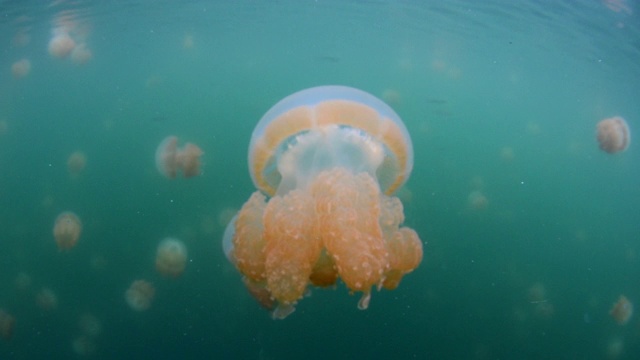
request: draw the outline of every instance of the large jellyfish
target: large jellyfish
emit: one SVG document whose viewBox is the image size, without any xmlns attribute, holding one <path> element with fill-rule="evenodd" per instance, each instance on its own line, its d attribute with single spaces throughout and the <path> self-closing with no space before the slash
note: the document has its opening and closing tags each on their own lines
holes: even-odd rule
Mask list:
<svg viewBox="0 0 640 360">
<path fill-rule="evenodd" d="M 343 86 L 322 86 L 301 91 L 287 97 L 276 104 L 262 117 L 253 132 L 249 148 L 249 170 L 257 191 L 252 195 L 229 224 L 224 236 L 223 247 L 228 258 L 240 271 L 249 290 L 266 308 L 270 307 L 265 294 L 277 305 L 272 315 L 282 319 L 292 312 L 297 301 L 302 298 L 309 285 L 324 287 L 334 285 L 339 277 L 352 292 L 362 292 L 358 307 L 365 310 L 368 306 L 372 288 L 396 289 L 404 275 L 414 270 L 422 260 L 422 243 L 414 230 L 400 226 L 404 221 L 403 206 L 399 199 L 391 196 L 409 178 L 413 163 L 413 150 L 409 134 L 398 115 L 381 100 L 363 91 Z"/>
<path fill-rule="evenodd" d="M 601 150 L 611 154 L 625 151 L 628 147 L 630 143 L 630 131 L 627 123 L 624 118 L 617 116 L 609 118 L 600 121 L 597 125 L 597 138 Z"/>
</svg>

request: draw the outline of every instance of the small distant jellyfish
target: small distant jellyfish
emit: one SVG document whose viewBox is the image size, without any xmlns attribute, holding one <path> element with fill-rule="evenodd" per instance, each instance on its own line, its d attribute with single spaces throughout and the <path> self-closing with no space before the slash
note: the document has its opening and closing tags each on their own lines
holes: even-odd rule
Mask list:
<svg viewBox="0 0 640 360">
<path fill-rule="evenodd" d="M 68 34 L 63 32 L 60 32 L 54 35 L 49 42 L 48 47 L 48 51 L 50 55 L 56 58 L 64 58 L 68 56 L 76 46 L 75 42 Z"/>
<path fill-rule="evenodd" d="M 155 295 L 155 290 L 154 286 L 150 283 L 144 280 L 135 280 L 125 292 L 125 299 L 127 303 L 133 310 L 138 311 L 144 311 L 148 310 Z"/>
<path fill-rule="evenodd" d="M 74 151 L 69 157 L 67 161 L 67 168 L 69 173 L 74 177 L 78 176 L 82 172 L 86 166 L 87 160 L 85 153 L 81 151 Z"/>
<path fill-rule="evenodd" d="M 58 298 L 56 294 L 49 288 L 44 287 L 37 293 L 36 298 L 36 302 L 39 308 L 43 310 L 48 311 L 56 309 L 58 305 Z"/>
<path fill-rule="evenodd" d="M 513 161 L 515 157 L 515 153 L 512 147 L 506 146 L 500 149 L 500 156 L 502 160 L 508 162 Z"/>
<path fill-rule="evenodd" d="M 633 314 L 633 304 L 623 295 L 621 295 L 616 303 L 614 304 L 609 313 L 611 317 L 615 320 L 617 324 L 621 325 L 625 325 L 630 319 Z"/>
<path fill-rule="evenodd" d="M 0 308 L 0 337 L 4 338 L 5 340 L 9 340 L 12 336 L 15 323 L 15 318 L 11 314 Z"/>
<path fill-rule="evenodd" d="M 188 34 L 184 36 L 182 44 L 184 49 L 189 49 L 193 48 L 194 44 L 194 39 L 193 35 L 189 34 Z"/>
<path fill-rule="evenodd" d="M 171 238 L 166 238 L 158 245 L 155 263 L 156 268 L 158 272 L 165 276 L 175 278 L 180 276 L 185 270 L 187 258 L 187 249 L 183 242 L 177 239 Z"/>
<path fill-rule="evenodd" d="M 467 201 L 469 208 L 473 210 L 483 210 L 487 208 L 489 202 L 486 196 L 481 191 L 477 190 L 474 190 L 469 193 Z"/>
<path fill-rule="evenodd" d="M 90 313 L 82 314 L 78 320 L 78 326 L 80 330 L 84 335 L 92 337 L 96 337 L 101 334 L 102 330 L 102 324 L 100 320 L 94 315 Z"/>
<path fill-rule="evenodd" d="M 82 65 L 86 63 L 92 59 L 93 55 L 91 50 L 83 43 L 81 43 L 74 47 L 70 54 L 71 59 L 75 64 Z"/>
<path fill-rule="evenodd" d="M 28 290 L 31 286 L 32 280 L 30 276 L 27 273 L 23 272 L 19 272 L 14 281 L 16 287 L 18 291 L 24 292 Z"/>
<path fill-rule="evenodd" d="M 56 219 L 53 232 L 57 246 L 61 250 L 67 250 L 73 248 L 79 240 L 82 228 L 81 222 L 78 216 L 72 212 L 67 211 L 60 214 Z"/>
<path fill-rule="evenodd" d="M 12 64 L 11 71 L 12 71 L 12 75 L 16 78 L 22 78 L 28 75 L 31 69 L 31 64 L 30 60 L 26 59 L 22 59 Z"/>
<path fill-rule="evenodd" d="M 628 147 L 630 143 L 630 130 L 624 118 L 616 116 L 615 117 L 604 119 L 597 124 L 597 141 L 598 139 L 600 149 L 608 153 L 612 154 L 625 151 Z"/>
<path fill-rule="evenodd" d="M 75 338 L 72 342 L 72 347 L 75 353 L 80 356 L 87 356 L 91 355 L 95 352 L 96 348 L 95 341 L 90 337 L 86 335 L 82 335 Z"/>
<path fill-rule="evenodd" d="M 181 148 L 178 147 L 178 138 L 175 136 L 167 136 L 160 144 L 157 148 L 155 156 L 156 167 L 162 175 L 170 179 L 175 179 L 180 170 L 185 178 L 189 178 L 199 175 L 201 163 L 199 158 L 205 153 L 196 145 L 191 143 L 187 143 Z"/>
</svg>

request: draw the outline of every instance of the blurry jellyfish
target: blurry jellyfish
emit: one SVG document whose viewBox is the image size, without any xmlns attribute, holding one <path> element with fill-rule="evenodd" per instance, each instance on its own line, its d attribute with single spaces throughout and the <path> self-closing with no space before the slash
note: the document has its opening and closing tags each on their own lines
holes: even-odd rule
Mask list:
<svg viewBox="0 0 640 360">
<path fill-rule="evenodd" d="M 633 314 L 633 304 L 623 295 L 621 295 L 616 303 L 614 304 L 609 313 L 611 317 L 615 320 L 617 324 L 621 325 L 625 325 L 630 319 Z"/>
<path fill-rule="evenodd" d="M 69 157 L 67 161 L 67 168 L 70 174 L 75 177 L 79 175 L 83 171 L 86 166 L 87 159 L 85 153 L 81 151 L 74 151 Z"/>
<path fill-rule="evenodd" d="M 60 214 L 56 219 L 53 232 L 57 246 L 61 250 L 68 250 L 75 246 L 78 241 L 79 240 L 82 228 L 81 222 L 78 216 L 72 212 L 67 211 Z"/>
<path fill-rule="evenodd" d="M 193 35 L 189 34 L 188 34 L 184 36 L 182 43 L 184 49 L 189 49 L 193 48 L 194 44 L 194 40 Z"/>
<path fill-rule="evenodd" d="M 56 309 L 58 305 L 58 298 L 56 294 L 50 288 L 44 287 L 36 294 L 36 302 L 39 308 L 43 310 L 48 311 Z"/>
<path fill-rule="evenodd" d="M 388 105 L 396 107 L 400 105 L 402 102 L 402 97 L 399 91 L 395 89 L 390 88 L 383 90 L 382 96 L 382 100 L 388 104 Z"/>
<path fill-rule="evenodd" d="M 546 301 L 546 288 L 543 283 L 539 282 L 537 282 L 532 285 L 529 288 L 527 292 L 527 297 L 530 303 L 540 303 Z"/>
<path fill-rule="evenodd" d="M 608 118 L 601 121 L 597 124 L 597 139 L 599 143 L 599 147 L 604 151 L 611 154 L 624 151 L 627 149 L 630 143 L 630 131 L 626 122 L 622 117 L 616 116 L 617 117 Z"/>
<path fill-rule="evenodd" d="M 204 154 L 198 146 L 191 143 L 187 143 L 181 148 L 177 147 L 178 139 L 176 136 L 167 136 L 160 144 L 157 148 L 155 156 L 156 167 L 162 175 L 170 179 L 174 179 L 177 175 L 178 171 L 182 171 L 183 177 L 189 178 L 200 174 L 200 156 Z"/>
<path fill-rule="evenodd" d="M 144 280 L 135 280 L 125 292 L 125 299 L 127 303 L 133 310 L 138 311 L 144 311 L 148 309 L 151 305 L 151 303 L 155 295 L 155 290 L 154 286 L 150 283 Z"/>
<path fill-rule="evenodd" d="M 170 277 L 179 277 L 185 270 L 187 258 L 187 249 L 183 242 L 177 239 L 171 238 L 167 238 L 161 241 L 157 249 L 155 264 L 157 271 L 161 273 L 162 275 Z"/>
<path fill-rule="evenodd" d="M 30 60 L 26 59 L 22 59 L 13 63 L 11 68 L 12 74 L 15 78 L 20 78 L 24 77 L 28 75 L 31 69 L 31 64 Z"/>
<path fill-rule="evenodd" d="M 97 337 L 102 331 L 102 324 L 100 320 L 94 315 L 90 313 L 86 313 L 81 315 L 78 321 L 78 326 L 80 330 L 84 335 L 92 337 Z"/>
<path fill-rule="evenodd" d="M 474 190 L 469 193 L 467 200 L 468 206 L 471 210 L 483 210 L 487 208 L 489 202 L 487 198 L 484 193 L 479 190 Z"/>
<path fill-rule="evenodd" d="M 608 359 L 615 359 L 619 358 L 622 354 L 624 350 L 624 342 L 622 338 L 618 337 L 613 337 L 615 338 L 611 338 L 607 344 L 605 353 Z"/>
<path fill-rule="evenodd" d="M 512 147 L 506 146 L 500 149 L 500 156 L 503 161 L 509 162 L 515 159 L 515 153 Z"/>
<path fill-rule="evenodd" d="M 95 352 L 96 348 L 94 339 L 86 335 L 81 335 L 77 337 L 72 341 L 72 346 L 73 350 L 77 355 L 82 356 L 87 356 L 91 355 Z"/>
<path fill-rule="evenodd" d="M 258 188 L 228 225 L 223 240 L 224 253 L 243 275 L 248 289 L 264 306 L 270 308 L 272 304 L 262 301 L 265 297 L 277 303 L 273 316 L 282 319 L 292 312 L 297 301 L 303 297 L 309 285 L 330 287 L 340 278 L 351 291 L 363 293 L 357 307 L 364 309 L 368 308 L 372 288 L 395 289 L 404 275 L 414 270 L 422 260 L 422 244 L 416 232 L 400 225 L 404 222 L 403 206 L 400 199 L 390 196 L 403 185 L 409 177 L 413 166 L 413 151 L 410 136 L 400 118 L 386 103 L 363 91 L 343 86 L 323 86 L 300 91 L 278 102 L 260 120 L 253 132 L 249 149 L 249 169 L 254 184 Z"/>
<path fill-rule="evenodd" d="M 76 64 L 81 65 L 86 63 L 91 59 L 93 55 L 90 49 L 83 43 L 81 43 L 74 47 L 72 51 L 70 56 L 72 61 Z"/>
<path fill-rule="evenodd" d="M 49 42 L 48 47 L 49 54 L 54 57 L 59 58 L 63 58 L 68 56 L 72 51 L 76 45 L 75 41 L 65 32 L 54 32 L 54 35 Z"/>
<path fill-rule="evenodd" d="M 9 313 L 4 310 L 5 309 L 0 308 L 0 337 L 4 338 L 4 339 L 8 340 L 12 337 L 13 331 L 15 324 L 15 318 Z"/>
<path fill-rule="evenodd" d="M 31 287 L 32 281 L 31 277 L 26 273 L 24 272 L 19 272 L 14 281 L 15 285 L 18 290 L 22 292 L 26 291 Z"/>
</svg>

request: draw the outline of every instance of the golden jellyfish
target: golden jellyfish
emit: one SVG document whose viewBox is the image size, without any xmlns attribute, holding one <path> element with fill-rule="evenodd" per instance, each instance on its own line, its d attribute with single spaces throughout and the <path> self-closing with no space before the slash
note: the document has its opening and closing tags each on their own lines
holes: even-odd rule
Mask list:
<svg viewBox="0 0 640 360">
<path fill-rule="evenodd" d="M 368 308 L 372 288 L 392 290 L 398 286 L 403 276 L 412 271 L 420 264 L 423 254 L 422 243 L 415 231 L 401 225 L 404 221 L 403 205 L 398 198 L 391 195 L 409 179 L 413 164 L 413 149 L 409 134 L 399 116 L 384 102 L 368 93 L 346 86 L 323 86 L 303 90 L 287 97 L 276 104 L 261 118 L 253 132 L 249 148 L 249 168 L 251 177 L 257 189 L 227 226 L 223 240 L 223 248 L 227 257 L 243 276 L 248 289 L 266 307 L 272 307 L 265 299 L 264 292 L 277 304 L 272 316 L 281 319 L 293 312 L 296 302 L 302 298 L 309 286 L 330 287 L 340 278 L 350 291 L 363 293 L 357 307 L 364 309 Z"/>
<path fill-rule="evenodd" d="M 136 311 L 143 311 L 148 310 L 155 296 L 155 287 L 150 283 L 144 280 L 135 280 L 125 292 L 125 299 L 130 308 Z"/>
<path fill-rule="evenodd" d="M 487 197 L 482 191 L 478 190 L 474 190 L 469 193 L 467 198 L 467 202 L 469 209 L 474 210 L 483 210 L 487 208 L 489 202 Z"/>
<path fill-rule="evenodd" d="M 155 264 L 157 271 L 161 273 L 162 275 L 175 278 L 181 276 L 185 269 L 187 258 L 187 249 L 183 242 L 177 239 L 171 238 L 167 238 L 161 241 L 157 249 Z"/>
<path fill-rule="evenodd" d="M 30 60 L 26 59 L 22 59 L 13 63 L 11 68 L 12 74 L 15 78 L 20 78 L 24 77 L 28 75 L 31 69 L 31 64 Z"/>
<path fill-rule="evenodd" d="M 94 339 L 89 336 L 85 335 L 80 335 L 73 340 L 71 344 L 73 350 L 77 355 L 82 356 L 88 356 L 93 354 L 96 350 L 96 345 Z"/>
<path fill-rule="evenodd" d="M 80 237 L 82 226 L 81 222 L 78 216 L 72 212 L 67 211 L 60 214 L 56 219 L 53 232 L 57 246 L 61 250 L 67 250 L 73 248 L 77 243 Z"/>
<path fill-rule="evenodd" d="M 76 46 L 75 42 L 66 32 L 60 31 L 56 31 L 53 36 L 49 42 L 48 47 L 48 51 L 51 56 L 58 58 L 63 58 L 68 56 L 73 50 Z"/>
<path fill-rule="evenodd" d="M 184 177 L 188 178 L 196 176 L 200 174 L 200 165 L 201 167 L 200 157 L 205 153 L 196 145 L 191 143 L 187 143 L 181 148 L 178 147 L 178 138 L 175 136 L 167 136 L 160 144 L 157 148 L 155 156 L 156 167 L 162 175 L 170 179 L 175 179 L 180 170 Z"/>
<path fill-rule="evenodd" d="M 0 337 L 1 337 L 7 340 L 11 338 L 13 334 L 13 330 L 15 325 L 15 318 L 11 314 L 0 308 Z"/>
<path fill-rule="evenodd" d="M 102 330 L 102 322 L 94 315 L 90 313 L 85 313 L 79 317 L 78 322 L 78 327 L 83 335 L 92 337 L 96 337 L 101 334 Z"/>
<path fill-rule="evenodd" d="M 614 304 L 609 313 L 612 318 L 620 325 L 625 325 L 630 319 L 633 314 L 633 304 L 623 295 L 621 295 L 616 303 Z"/>
<path fill-rule="evenodd" d="M 91 50 L 83 42 L 74 47 L 72 51 L 70 56 L 72 61 L 76 64 L 81 65 L 87 63 L 93 56 Z"/>
<path fill-rule="evenodd" d="M 617 116 L 605 119 L 597 123 L 597 141 L 598 139 L 600 149 L 611 154 L 624 151 L 627 149 L 630 143 L 630 130 L 624 118 Z"/>
<path fill-rule="evenodd" d="M 76 151 L 71 154 L 67 160 L 67 168 L 69 173 L 74 177 L 78 176 L 82 172 L 86 166 L 87 160 L 85 153 L 81 151 Z"/>
<path fill-rule="evenodd" d="M 49 288 L 43 287 L 36 295 L 36 302 L 39 308 L 45 311 L 50 311 L 56 309 L 58 305 L 58 298 L 55 292 Z"/>
</svg>

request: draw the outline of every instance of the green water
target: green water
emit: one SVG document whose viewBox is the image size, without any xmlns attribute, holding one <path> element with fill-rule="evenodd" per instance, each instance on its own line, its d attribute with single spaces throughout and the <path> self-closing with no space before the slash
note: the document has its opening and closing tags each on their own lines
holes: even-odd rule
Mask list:
<svg viewBox="0 0 640 360">
<path fill-rule="evenodd" d="M 633 141 L 627 151 L 613 156 L 600 151 L 594 134 L 597 121 L 616 115 L 626 118 L 632 133 L 640 126 L 640 8 L 636 1 L 216 1 L 0 2 L 0 307 L 16 318 L 12 339 L 0 339 L 0 359 L 80 358 L 71 344 L 84 333 L 77 321 L 89 313 L 101 322 L 101 333 L 86 338 L 95 346 L 88 358 L 147 358 L 350 359 L 373 358 L 458 359 L 636 359 L 640 354 L 640 321 L 636 313 L 625 326 L 617 325 L 607 313 L 621 294 L 640 307 L 640 150 Z M 227 261 L 220 247 L 227 209 L 238 209 L 254 190 L 246 165 L 250 134 L 261 116 L 280 99 L 303 88 L 329 84 L 352 85 L 387 100 L 402 118 L 413 138 L 415 161 L 412 177 L 399 193 L 405 204 L 406 224 L 416 229 L 424 243 L 424 261 L 395 291 L 374 291 L 368 311 L 357 310 L 358 295 L 350 296 L 343 284 L 328 290 L 313 289 L 285 321 L 274 321 L 247 293 L 235 268 Z M 157 173 L 153 153 L 162 139 L 171 134 L 199 145 L 204 151 L 202 176 L 170 181 Z M 168 235 L 181 239 L 190 251 L 186 272 L 176 280 L 160 277 L 153 266 L 157 244 Z M 85 64 L 49 55 L 47 49 L 54 27 L 70 26 L 74 38 L 93 53 Z M 84 231 L 76 248 L 59 253 L 51 232 L 56 215 L 69 209 L 81 217 Z M 123 298 L 131 281 L 144 278 L 155 284 L 156 296 L 149 311 L 133 312 Z M 77 149 L 87 155 L 86 167 L 79 176 L 69 176 L 66 161 Z M 59 297 L 56 309 L 44 311 L 35 300 L 42 288 L 49 288 Z M 22 58 L 31 61 L 30 73 L 23 77 L 12 76 L 11 65 Z M 471 191 L 480 191 L 488 201 L 483 209 L 475 209 L 467 203 Z M 32 280 L 26 289 L 15 286 L 20 273 Z"/>
</svg>

